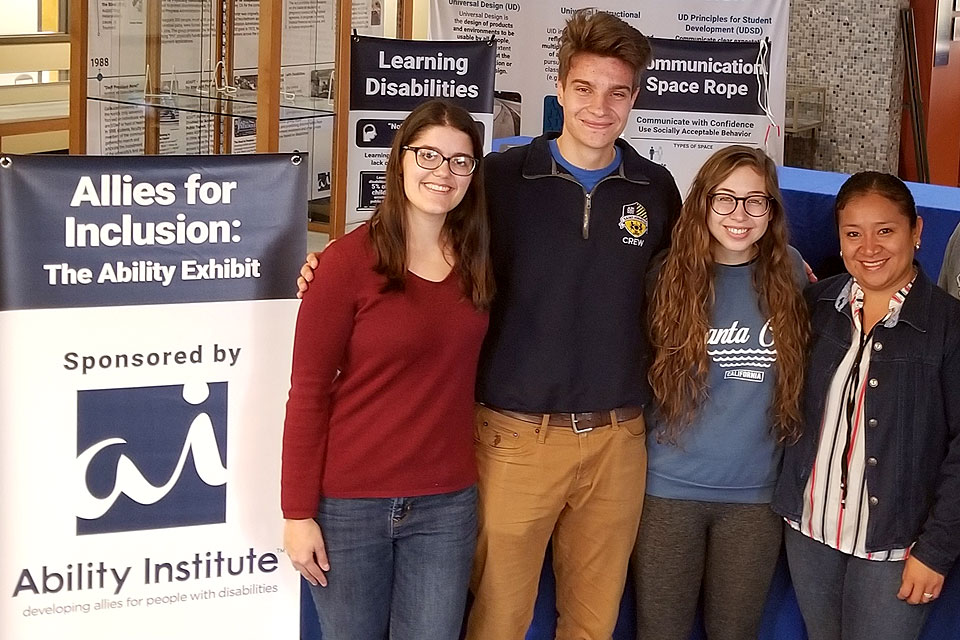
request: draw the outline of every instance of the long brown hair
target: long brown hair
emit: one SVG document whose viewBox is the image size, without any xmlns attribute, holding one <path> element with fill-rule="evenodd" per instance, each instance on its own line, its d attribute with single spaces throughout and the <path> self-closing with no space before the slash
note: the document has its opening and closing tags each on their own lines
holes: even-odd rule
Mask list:
<svg viewBox="0 0 960 640">
<path fill-rule="evenodd" d="M 753 285 L 760 298 L 761 312 L 769 316 L 777 351 L 775 396 L 771 414 L 774 432 L 780 442 L 791 442 L 799 436 L 801 392 L 809 327 L 808 312 L 793 275 L 782 196 L 779 190 L 774 162 L 761 150 L 735 145 L 718 150 L 703 165 L 695 178 L 672 235 L 672 244 L 659 275 L 651 306 L 650 331 L 655 354 L 649 377 L 665 425 L 661 438 L 674 443 L 686 427 L 695 419 L 706 396 L 709 365 L 706 343 L 711 309 L 714 302 L 713 263 L 707 217 L 710 213 L 709 194 L 736 169 L 746 166 L 755 169 L 764 179 L 767 193 L 772 198 L 767 230 L 758 241 Z"/>
<path fill-rule="evenodd" d="M 440 100 L 430 100 L 416 107 L 403 122 L 395 135 L 386 169 L 385 198 L 377 207 L 370 221 L 370 238 L 377 257 L 375 271 L 387 278 L 383 292 L 404 290 L 407 266 L 405 213 L 408 201 L 404 191 L 402 168 L 403 147 L 410 144 L 423 130 L 433 126 L 450 126 L 464 133 L 471 139 L 473 156 L 480 160 L 465 194 L 459 205 L 447 214 L 441 233 L 441 241 L 449 246 L 455 258 L 463 292 L 479 310 L 488 308 L 494 292 L 493 274 L 489 254 L 490 233 L 484 189 L 483 146 L 478 127 L 468 112 L 459 106 Z"/>
</svg>

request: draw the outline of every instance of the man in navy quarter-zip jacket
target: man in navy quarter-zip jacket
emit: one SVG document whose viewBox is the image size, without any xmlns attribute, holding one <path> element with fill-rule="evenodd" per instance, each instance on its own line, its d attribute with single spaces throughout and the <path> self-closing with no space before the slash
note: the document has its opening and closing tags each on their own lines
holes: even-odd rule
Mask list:
<svg viewBox="0 0 960 640">
<path fill-rule="evenodd" d="M 642 409 L 652 398 L 646 375 L 650 349 L 644 329 L 646 271 L 653 256 L 667 247 L 682 202 L 674 180 L 666 169 L 643 158 L 621 139 L 651 51 L 643 34 L 609 13 L 578 12 L 569 21 L 560 39 L 558 97 L 565 118 L 562 133 L 539 136 L 530 144 L 485 158 L 493 262 L 497 288 L 478 372 L 475 440 L 479 477 L 479 536 L 471 587 L 475 597 L 467 628 L 467 640 L 523 640 L 531 623 L 546 546 L 552 537 L 558 613 L 557 640 L 608 640 L 613 633 L 642 508 L 646 474 L 645 428 Z M 301 290 L 313 276 L 308 263 L 303 270 Z"/>
<path fill-rule="evenodd" d="M 475 599 L 468 623 L 467 640 L 523 640 L 531 621 L 545 549 L 551 538 L 557 588 L 558 640 L 609 640 L 615 627 L 630 554 L 635 541 L 645 488 L 646 456 L 642 407 L 651 400 L 647 371 L 650 349 L 644 329 L 646 270 L 653 256 L 666 247 L 682 203 L 674 179 L 666 169 L 643 158 L 619 137 L 627 123 L 650 52 L 646 38 L 610 13 L 575 14 L 560 37 L 558 97 L 564 112 L 564 130 L 486 158 L 487 199 L 491 221 L 491 248 L 497 288 L 478 372 L 476 430 L 480 504 L 480 531 L 472 585 Z"/>
</svg>

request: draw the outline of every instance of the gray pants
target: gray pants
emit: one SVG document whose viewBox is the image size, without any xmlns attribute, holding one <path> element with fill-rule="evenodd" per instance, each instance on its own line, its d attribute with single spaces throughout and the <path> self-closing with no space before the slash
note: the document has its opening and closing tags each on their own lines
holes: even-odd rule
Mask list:
<svg viewBox="0 0 960 640">
<path fill-rule="evenodd" d="M 689 640 L 702 587 L 704 602 L 704 619 L 708 640 L 755 640 L 781 546 L 782 520 L 765 504 L 717 503 L 657 498 L 648 495 L 645 500 L 638 538 L 633 556 L 633 569 L 636 583 L 638 640 Z"/>
</svg>

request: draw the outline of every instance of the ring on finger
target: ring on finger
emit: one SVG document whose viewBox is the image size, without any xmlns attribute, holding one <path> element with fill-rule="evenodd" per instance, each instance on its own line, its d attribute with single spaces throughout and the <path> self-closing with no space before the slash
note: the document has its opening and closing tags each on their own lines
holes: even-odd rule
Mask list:
<svg viewBox="0 0 960 640">
<path fill-rule="evenodd" d="M 934 599 L 934 594 L 932 593 L 924 592 L 922 595 L 924 599 Z"/>
</svg>

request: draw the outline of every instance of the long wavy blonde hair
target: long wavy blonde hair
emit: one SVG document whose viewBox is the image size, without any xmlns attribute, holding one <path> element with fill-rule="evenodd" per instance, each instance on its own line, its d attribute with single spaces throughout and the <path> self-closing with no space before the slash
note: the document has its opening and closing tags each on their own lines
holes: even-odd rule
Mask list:
<svg viewBox="0 0 960 640">
<path fill-rule="evenodd" d="M 739 167 L 751 167 L 764 178 L 767 193 L 772 198 L 767 230 L 758 241 L 753 284 L 759 296 L 761 312 L 769 317 L 777 349 L 775 396 L 771 412 L 772 429 L 779 442 L 792 442 L 799 436 L 802 386 L 809 327 L 808 313 L 794 276 L 794 270 L 788 250 L 788 235 L 782 197 L 778 184 L 775 164 L 765 153 L 757 149 L 736 145 L 717 150 L 703 165 L 695 178 L 672 235 L 672 244 L 661 270 L 651 301 L 650 331 L 654 357 L 649 376 L 664 426 L 658 438 L 675 443 L 682 432 L 696 417 L 708 393 L 707 382 L 709 367 L 706 340 L 714 297 L 714 267 L 707 218 L 711 213 L 709 194 Z"/>
</svg>

